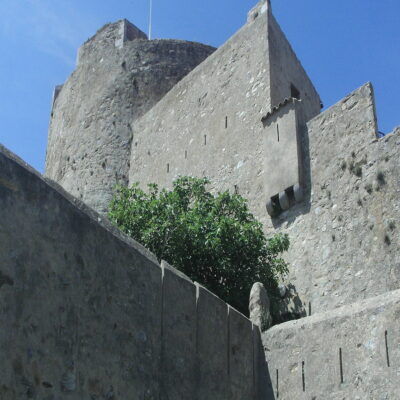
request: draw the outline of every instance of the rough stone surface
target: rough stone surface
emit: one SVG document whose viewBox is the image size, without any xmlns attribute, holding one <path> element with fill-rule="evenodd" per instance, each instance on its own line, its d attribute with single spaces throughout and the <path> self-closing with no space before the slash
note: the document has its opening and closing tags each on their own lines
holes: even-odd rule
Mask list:
<svg viewBox="0 0 400 400">
<path fill-rule="evenodd" d="M 231 308 L 228 319 L 227 305 L 210 293 L 197 286 L 181 273 L 164 263 L 161 268 L 152 254 L 117 230 L 98 214 L 65 192 L 56 184 L 47 180 L 0 146 L 0 324 L 5 328 L 0 335 L 0 362 L 3 368 L 0 377 L 0 400 L 40 399 L 170 399 L 194 399 L 199 392 L 200 398 L 225 400 L 250 398 L 249 393 L 258 393 L 254 381 L 265 391 L 267 375 L 259 357 L 262 347 L 249 320 Z"/>
<path fill-rule="evenodd" d="M 276 166 L 271 158 L 273 151 L 266 140 L 266 129 L 261 120 L 273 108 L 291 96 L 290 87 L 293 81 L 302 94 L 301 108 L 309 120 L 320 112 L 320 99 L 281 31 L 277 30 L 270 8 L 247 24 L 235 35 L 182 80 L 156 105 L 135 124 L 134 133 L 138 145 L 132 148 L 129 179 L 130 183 L 139 182 L 144 185 L 153 181 L 164 187 L 171 187 L 172 182 L 178 175 L 207 176 L 211 181 L 211 189 L 215 191 L 234 190 L 248 199 L 250 208 L 256 215 L 266 217 L 267 183 Z M 297 66 L 281 74 L 280 81 L 285 89 L 278 93 L 271 88 L 272 74 L 279 75 L 279 71 L 293 64 Z M 285 48 L 276 56 L 271 46 L 279 46 L 279 42 Z M 289 155 L 286 161 L 291 162 L 293 155 Z M 284 159 L 280 165 L 287 166 Z"/>
<path fill-rule="evenodd" d="M 50 125 L 46 162 L 46 175 L 60 184 L 69 192 L 82 200 L 101 213 L 106 212 L 115 184 L 128 184 L 129 167 L 131 147 L 135 148 L 138 139 L 133 132 L 136 119 L 145 113 L 155 104 L 184 76 L 215 50 L 211 47 L 196 43 L 174 40 L 146 40 L 144 34 L 130 32 L 138 29 L 124 20 L 104 27 L 80 49 L 78 65 L 76 69 L 61 89 L 57 88 Z M 118 40 L 124 40 L 119 45 Z"/>
<path fill-rule="evenodd" d="M 305 134 L 304 123 L 302 113 L 302 103 L 295 99 L 288 99 L 267 116 L 263 118 L 263 123 L 265 127 L 264 138 L 264 148 L 268 150 L 268 155 L 264 164 L 266 170 L 270 171 L 272 166 L 277 173 L 270 173 L 265 181 L 266 202 L 275 203 L 267 206 L 267 210 L 271 216 L 276 213 L 276 207 L 286 211 L 295 200 L 293 189 L 295 185 L 304 187 L 304 169 L 302 165 L 302 161 L 304 157 L 301 144 L 302 140 L 301 136 Z"/>
<path fill-rule="evenodd" d="M 306 161 L 309 170 L 306 174 L 309 180 L 308 194 L 304 202 L 266 223 L 269 234 L 278 231 L 288 233 L 291 243 L 287 259 L 290 265 L 289 281 L 299 295 L 306 311 L 313 314 L 400 288 L 400 282 L 400 225 L 400 182 L 399 165 L 400 134 L 395 132 L 380 139 L 376 138 L 377 130 L 372 86 L 368 83 L 308 123 L 309 157 Z"/>
<path fill-rule="evenodd" d="M 0 399 L 33 398 L 51 390 L 78 399 L 82 393 L 97 398 L 131 398 L 276 399 L 394 400 L 399 398 L 400 352 L 399 320 L 400 312 L 400 177 L 399 170 L 400 128 L 379 140 L 372 85 L 363 86 L 320 115 L 320 99 L 271 12 L 270 1 L 261 1 L 249 12 L 247 25 L 207 59 L 213 48 L 180 41 L 146 41 L 140 31 L 125 20 L 106 26 L 80 49 L 77 69 L 65 85 L 55 90 L 46 173 L 99 211 L 104 213 L 115 183 L 154 182 L 168 188 L 179 175 L 209 176 L 214 191 L 231 190 L 247 197 L 251 211 L 261 220 L 267 234 L 288 233 L 292 244 L 286 257 L 290 267 L 278 312 L 281 321 L 303 318 L 276 326 L 262 334 L 266 360 L 262 352 L 258 325 L 262 325 L 261 287 L 257 286 L 252 293 L 251 313 L 255 324 L 164 263 L 162 270 L 146 250 L 103 228 L 54 190 L 2 154 L 0 160 L 0 211 L 4 224 L 0 226 L 0 316 L 9 328 L 0 338 L 4 365 L 11 365 L 0 380 Z M 280 206 L 277 213 L 268 201 L 272 199 Z"/>
<path fill-rule="evenodd" d="M 229 389 L 228 360 L 229 333 L 228 326 L 228 309 L 226 303 L 201 286 L 197 284 L 197 352 L 200 369 L 199 377 L 196 388 L 197 399 L 201 400 L 218 399 L 223 399 Z M 216 334 L 211 337 L 208 332 L 215 332 Z M 258 350 L 262 349 L 262 345 L 258 344 Z M 214 379 L 217 375 L 218 379 Z"/>
<path fill-rule="evenodd" d="M 250 399 L 255 396 L 254 375 L 254 351 L 252 347 L 254 340 L 252 329 L 252 323 L 244 316 L 233 308 L 229 307 L 229 315 L 228 319 L 229 333 L 229 346 L 228 350 L 229 364 L 228 368 L 230 387 L 230 395 L 229 399 L 236 400 Z"/>
<path fill-rule="evenodd" d="M 339 400 L 370 400 L 383 399 L 394 400 L 400 398 L 400 390 L 398 377 L 400 373 L 400 289 L 340 308 L 276 326 L 263 333 L 262 337 L 275 397 L 284 400 L 320 399 Z"/>
<path fill-rule="evenodd" d="M 253 286 L 250 293 L 249 309 L 250 315 L 250 319 L 252 323 L 256 325 L 263 331 L 267 330 L 272 324 L 272 318 L 270 312 L 270 303 L 267 291 L 262 283 L 257 282 Z"/>
</svg>

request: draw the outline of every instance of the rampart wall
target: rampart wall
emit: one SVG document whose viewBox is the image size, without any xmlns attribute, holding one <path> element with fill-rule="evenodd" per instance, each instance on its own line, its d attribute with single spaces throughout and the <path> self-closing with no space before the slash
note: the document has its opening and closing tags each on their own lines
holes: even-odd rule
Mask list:
<svg viewBox="0 0 400 400">
<path fill-rule="evenodd" d="M 400 246 L 400 165 L 399 160 L 400 133 L 392 133 L 381 139 L 376 139 L 377 129 L 372 85 L 367 84 L 309 122 L 308 127 L 309 151 L 305 161 L 308 172 L 308 195 L 304 202 L 283 213 L 277 218 L 267 220 L 267 232 L 281 231 L 289 234 L 291 244 L 287 258 L 292 268 L 288 280 L 293 284 L 303 301 L 305 311 L 309 314 L 321 312 L 400 288 L 400 256 L 398 250 Z"/>
<path fill-rule="evenodd" d="M 80 48 L 77 68 L 55 96 L 49 130 L 46 164 L 46 175 L 59 183 L 68 191 L 102 213 L 106 211 L 116 184 L 127 184 L 128 180 L 131 148 L 136 146 L 137 139 L 133 133 L 135 120 L 146 112 L 155 104 L 184 76 L 214 51 L 212 47 L 196 43 L 176 40 L 147 40 L 146 35 L 126 20 L 122 20 L 104 27 Z"/>
<path fill-rule="evenodd" d="M 0 323 L 3 328 L 0 337 L 0 361 L 3 369 L 0 378 L 0 396 L 2 400 L 41 399 L 205 399 L 268 399 L 268 379 L 259 331 L 249 320 L 203 288 L 165 264 L 159 265 L 154 256 L 138 244 L 124 236 L 99 215 L 65 192 L 57 185 L 45 179 L 1 146 L 0 156 Z"/>
<path fill-rule="evenodd" d="M 326 399 L 333 400 L 353 400 L 398 399 L 400 395 L 399 379 L 400 369 L 400 289 L 388 293 L 323 313 L 278 325 L 263 333 L 262 337 L 274 391 L 275 399 L 286 400 Z"/>
</svg>

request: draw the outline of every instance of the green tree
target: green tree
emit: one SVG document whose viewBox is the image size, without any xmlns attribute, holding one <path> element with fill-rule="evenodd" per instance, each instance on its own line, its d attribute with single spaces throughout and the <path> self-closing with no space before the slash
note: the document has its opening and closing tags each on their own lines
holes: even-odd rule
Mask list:
<svg viewBox="0 0 400 400">
<path fill-rule="evenodd" d="M 231 194 L 227 191 L 214 196 L 205 188 L 209 181 L 205 178 L 180 177 L 173 184 L 173 190 L 160 190 L 156 184 L 149 184 L 147 193 L 136 184 L 130 188 L 118 187 L 110 206 L 109 217 L 120 229 L 151 250 L 159 260 L 163 259 L 216 294 L 222 299 L 247 315 L 249 294 L 252 284 L 257 281 L 262 282 L 272 295 L 273 303 L 279 277 L 287 273 L 287 264 L 279 255 L 288 249 L 289 243 L 288 236 L 279 234 L 269 239 L 265 237 L 261 225 L 248 210 L 247 203 L 240 195 Z"/>
</svg>

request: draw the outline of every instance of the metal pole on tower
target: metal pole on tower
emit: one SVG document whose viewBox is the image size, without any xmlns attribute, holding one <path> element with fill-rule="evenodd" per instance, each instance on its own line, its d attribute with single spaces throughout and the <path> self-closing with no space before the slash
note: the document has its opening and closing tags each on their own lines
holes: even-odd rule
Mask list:
<svg viewBox="0 0 400 400">
<path fill-rule="evenodd" d="M 153 4 L 153 0 L 150 0 L 150 4 L 149 21 L 149 36 L 148 34 L 149 40 L 151 40 L 152 34 L 152 18 Z"/>
</svg>

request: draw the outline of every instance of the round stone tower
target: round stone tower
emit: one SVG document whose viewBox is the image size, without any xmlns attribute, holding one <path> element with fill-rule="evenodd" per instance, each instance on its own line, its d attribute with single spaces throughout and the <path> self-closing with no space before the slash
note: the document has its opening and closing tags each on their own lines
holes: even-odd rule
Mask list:
<svg viewBox="0 0 400 400">
<path fill-rule="evenodd" d="M 197 43 L 175 40 L 148 40 L 145 34 L 126 20 L 106 25 L 82 46 L 78 53 L 77 67 L 64 85 L 55 87 L 49 132 L 46 162 L 46 175 L 60 184 L 69 192 L 82 200 L 101 213 L 106 212 L 115 184 L 127 184 L 131 148 L 135 146 L 132 126 L 137 118 L 143 115 L 165 95 L 174 85 L 214 51 L 212 47 Z"/>
</svg>

